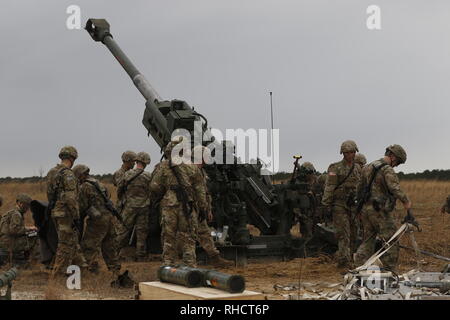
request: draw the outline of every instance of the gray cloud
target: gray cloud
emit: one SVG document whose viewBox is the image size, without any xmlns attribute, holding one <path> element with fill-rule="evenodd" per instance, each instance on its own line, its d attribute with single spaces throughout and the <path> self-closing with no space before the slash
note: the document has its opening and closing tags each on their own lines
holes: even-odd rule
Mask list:
<svg viewBox="0 0 450 320">
<path fill-rule="evenodd" d="M 80 162 L 90 165 L 94 173 L 112 173 L 120 164 L 120 154 L 127 149 L 149 151 L 155 164 L 160 156 L 158 146 L 150 139 L 141 123 L 144 101 L 125 73 L 104 46 L 93 42 L 84 30 L 70 31 L 65 26 L 67 5 L 75 4 L 81 6 L 83 24 L 89 17 L 103 17 L 109 20 L 114 38 L 163 97 L 184 99 L 207 117 L 214 128 L 270 128 L 269 90 L 274 92 L 275 127 L 280 128 L 281 170 L 291 170 L 292 154 L 302 154 L 305 161 L 312 161 L 318 169 L 325 170 L 330 162 L 339 160 L 339 145 L 343 140 L 354 139 L 370 160 L 380 157 L 388 144 L 397 143 L 404 145 L 408 153 L 408 162 L 399 169 L 407 172 L 449 167 L 450 151 L 447 140 L 450 92 L 447 87 L 450 79 L 450 31 L 448 17 L 449 1 L 375 1 L 382 9 L 382 31 L 370 31 L 365 27 L 366 9 L 373 1 L 358 0 L 336 1 L 315 0 L 301 1 L 236 0 L 144 1 L 123 2 L 101 1 L 23 1 L 3 0 L 0 15 L 0 110 L 1 176 L 28 176 L 37 174 L 41 167 L 47 170 L 57 162 L 57 152 L 64 144 L 74 144 L 80 151 Z"/>
</svg>

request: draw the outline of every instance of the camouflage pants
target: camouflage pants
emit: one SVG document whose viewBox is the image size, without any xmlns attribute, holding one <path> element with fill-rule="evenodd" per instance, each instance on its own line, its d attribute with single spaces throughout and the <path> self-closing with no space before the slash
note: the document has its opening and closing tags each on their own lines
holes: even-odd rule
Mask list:
<svg viewBox="0 0 450 320">
<path fill-rule="evenodd" d="M 86 261 L 78 241 L 78 236 L 76 232 L 72 227 L 74 221 L 69 217 L 53 217 L 58 236 L 58 244 L 55 256 L 53 273 L 61 273 L 65 274 L 68 266 L 72 264 L 80 266 L 87 266 Z"/>
<path fill-rule="evenodd" d="M 115 272 L 120 270 L 121 266 L 118 260 L 118 247 L 115 227 L 113 217 L 111 214 L 104 214 L 97 218 L 93 218 L 89 217 L 86 221 L 86 227 L 81 244 L 83 252 L 91 271 L 98 271 L 98 263 L 97 259 L 100 251 L 109 270 Z"/>
<path fill-rule="evenodd" d="M 23 265 L 29 262 L 30 255 L 35 247 L 37 242 L 37 237 L 19 236 L 21 237 L 11 238 L 6 241 L 0 241 L 0 265 L 1 265 L 10 261 L 14 265 Z"/>
<path fill-rule="evenodd" d="M 378 237 L 386 241 L 393 236 L 397 229 L 395 223 L 391 214 L 383 211 L 376 212 L 372 206 L 365 206 L 362 215 L 362 222 L 364 230 L 364 238 L 362 243 L 355 254 L 355 262 L 358 266 L 362 264 L 375 253 L 376 239 Z M 397 243 L 380 258 L 384 266 L 395 270 L 397 264 L 399 253 L 399 247 Z"/>
<path fill-rule="evenodd" d="M 146 249 L 146 243 L 148 235 L 149 229 L 149 221 L 150 207 L 140 207 L 136 208 L 130 207 L 125 207 L 121 215 L 124 223 L 125 227 L 119 227 L 119 232 L 118 240 L 120 244 L 120 248 L 128 245 L 133 229 L 135 230 L 136 242 L 136 258 L 143 258 L 147 256 Z"/>
<path fill-rule="evenodd" d="M 177 244 L 177 239 L 181 245 L 182 255 L 182 259 L 184 264 L 192 267 L 196 267 L 196 260 L 195 245 L 197 237 L 197 233 L 198 223 L 196 211 L 192 211 L 189 221 L 186 219 L 181 206 L 175 206 L 171 207 L 161 207 L 161 223 L 162 233 L 161 233 L 163 248 L 162 256 L 164 265 L 174 265 L 178 257 Z"/>
<path fill-rule="evenodd" d="M 220 254 L 220 253 L 215 246 L 214 243 L 213 239 L 211 235 L 211 231 L 207 223 L 206 219 L 202 220 L 204 221 L 198 222 L 198 229 L 197 233 L 198 241 L 201 247 L 202 247 L 209 257 L 215 256 Z"/>
<path fill-rule="evenodd" d="M 338 244 L 338 250 L 335 254 L 339 264 L 351 266 L 353 262 L 352 256 L 356 249 L 356 226 L 353 220 L 353 216 L 351 210 L 344 206 L 340 206 L 338 205 L 333 207 L 333 225 L 336 232 L 336 237 Z"/>
</svg>

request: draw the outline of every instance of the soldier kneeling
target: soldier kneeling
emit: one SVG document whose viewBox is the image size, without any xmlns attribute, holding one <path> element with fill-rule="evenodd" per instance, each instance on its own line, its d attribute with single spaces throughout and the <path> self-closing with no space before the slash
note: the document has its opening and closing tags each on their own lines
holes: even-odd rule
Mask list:
<svg viewBox="0 0 450 320">
<path fill-rule="evenodd" d="M 15 209 L 11 210 L 2 216 L 0 220 L 0 266 L 8 261 L 13 265 L 23 267 L 28 265 L 30 253 L 34 249 L 36 237 L 27 237 L 31 232 L 36 231 L 36 227 L 25 227 L 24 218 L 25 213 L 29 210 L 30 204 L 32 200 L 27 194 L 19 194 L 16 198 L 16 205 Z"/>
</svg>

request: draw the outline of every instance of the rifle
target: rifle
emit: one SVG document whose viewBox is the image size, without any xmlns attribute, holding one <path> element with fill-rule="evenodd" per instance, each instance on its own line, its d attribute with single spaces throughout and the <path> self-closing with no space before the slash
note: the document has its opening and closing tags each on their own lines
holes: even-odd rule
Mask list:
<svg viewBox="0 0 450 320">
<path fill-rule="evenodd" d="M 364 205 L 370 198 L 372 185 L 376 176 L 378 172 L 383 166 L 388 165 L 385 163 L 379 166 L 372 166 L 374 167 L 373 171 L 369 184 L 365 185 L 364 184 L 364 188 L 361 193 L 360 191 L 357 198 L 359 198 L 357 202 L 356 213 L 357 215 L 360 214 Z"/>
<path fill-rule="evenodd" d="M 87 182 L 95 187 L 96 191 L 100 194 L 104 202 L 105 208 L 109 211 L 110 211 L 112 215 L 118 219 L 121 224 L 125 226 L 122 218 L 120 214 L 114 206 L 112 202 L 101 189 L 99 185 L 96 181 L 86 180 L 86 182 Z"/>
<path fill-rule="evenodd" d="M 183 212 L 184 215 L 188 223 L 192 212 L 192 207 L 189 202 L 189 198 L 188 195 L 181 182 L 181 177 L 176 167 L 172 165 L 172 161 L 170 159 L 169 161 L 169 166 L 175 177 L 177 181 L 178 184 L 179 185 L 172 190 L 175 191 L 178 200 L 182 202 Z M 200 216 L 199 214 L 199 218 L 201 218 Z"/>
</svg>

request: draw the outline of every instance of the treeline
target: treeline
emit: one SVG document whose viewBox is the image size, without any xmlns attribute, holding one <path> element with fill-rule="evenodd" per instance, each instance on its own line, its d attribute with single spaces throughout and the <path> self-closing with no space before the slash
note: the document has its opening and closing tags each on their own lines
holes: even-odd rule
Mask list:
<svg viewBox="0 0 450 320">
<path fill-rule="evenodd" d="M 20 183 L 36 183 L 41 182 L 45 180 L 45 177 L 33 176 L 31 177 L 18 178 L 8 177 L 0 178 L 0 183 L 9 183 L 13 182 Z M 90 175 L 93 177 L 98 180 L 103 182 L 112 183 L 112 174 L 104 174 L 102 175 Z"/>
<path fill-rule="evenodd" d="M 401 180 L 437 180 L 446 181 L 450 180 L 450 170 L 438 170 L 426 170 L 422 172 L 418 173 L 407 173 L 399 172 L 398 175 Z M 32 176 L 34 177 L 16 178 L 8 177 L 0 178 L 0 183 L 8 183 L 12 182 L 27 183 L 36 183 L 46 179 L 45 178 L 37 176 Z M 291 172 L 286 172 L 283 171 L 276 173 L 273 177 L 274 180 L 284 180 L 290 178 L 292 174 Z M 103 182 L 112 183 L 112 174 L 105 174 L 101 175 L 93 175 L 93 177 Z"/>
<path fill-rule="evenodd" d="M 438 180 L 445 181 L 450 180 L 450 170 L 438 170 L 434 169 L 436 170 L 426 170 L 420 173 L 408 173 L 406 174 L 402 172 L 399 172 L 398 175 L 401 180 Z"/>
<path fill-rule="evenodd" d="M 422 172 L 418 173 L 406 173 L 400 172 L 398 173 L 399 179 L 404 180 L 431 180 L 450 181 L 450 170 L 440 170 L 434 169 L 436 170 L 426 170 Z M 274 180 L 282 180 L 287 179 L 291 177 L 292 173 L 288 172 L 279 172 L 274 175 Z"/>
</svg>

